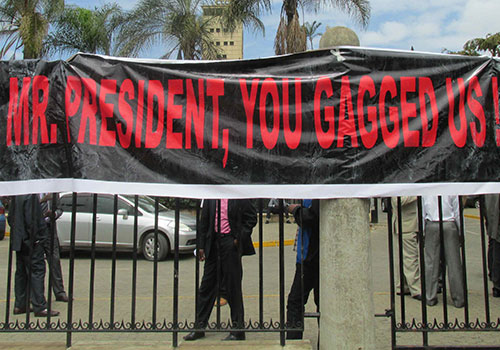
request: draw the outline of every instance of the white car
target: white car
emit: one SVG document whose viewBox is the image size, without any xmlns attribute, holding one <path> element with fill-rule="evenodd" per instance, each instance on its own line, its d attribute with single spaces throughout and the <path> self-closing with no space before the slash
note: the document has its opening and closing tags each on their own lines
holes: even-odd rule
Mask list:
<svg viewBox="0 0 500 350">
<path fill-rule="evenodd" d="M 155 201 L 147 196 L 139 196 L 138 215 L 138 230 L 137 243 L 138 251 L 142 253 L 147 260 L 154 260 L 155 218 Z M 93 207 L 94 195 L 89 193 L 81 193 L 77 194 L 76 211 L 75 249 L 80 250 L 84 249 L 88 250 L 92 247 Z M 114 195 L 99 194 L 97 198 L 96 234 L 95 245 L 97 250 L 111 251 L 113 244 L 113 223 Z M 134 240 L 134 196 L 118 195 L 117 226 L 117 238 L 116 247 L 117 251 L 132 251 Z M 174 247 L 175 219 L 175 213 L 159 203 L 158 222 L 157 260 L 164 260 Z M 72 193 L 64 193 L 60 195 L 59 206 L 64 212 L 57 221 L 57 229 L 61 250 L 69 251 L 71 242 L 72 200 Z M 179 253 L 191 253 L 196 247 L 196 218 L 191 215 L 181 214 L 179 228 Z"/>
</svg>

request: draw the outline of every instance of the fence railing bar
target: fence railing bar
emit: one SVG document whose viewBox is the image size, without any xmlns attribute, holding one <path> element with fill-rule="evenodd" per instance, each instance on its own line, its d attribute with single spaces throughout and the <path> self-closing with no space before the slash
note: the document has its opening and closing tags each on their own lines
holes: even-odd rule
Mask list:
<svg viewBox="0 0 500 350">
<path fill-rule="evenodd" d="M 443 316 L 445 327 L 448 327 L 448 315 L 447 294 L 447 290 L 446 283 L 447 275 L 446 266 L 447 264 L 445 256 L 445 249 L 444 234 L 443 219 L 442 196 L 438 196 L 438 202 L 439 224 L 439 230 L 440 252 L 440 266 L 441 280 L 443 303 L 442 302 L 443 308 Z"/>
<path fill-rule="evenodd" d="M 286 335 L 285 328 L 285 291 L 284 286 L 285 282 L 284 261 L 284 226 L 283 209 L 284 207 L 282 198 L 279 201 L 279 209 L 280 213 L 279 218 L 279 278 L 280 285 L 279 287 L 280 313 L 280 330 L 281 328 L 280 337 L 280 345 L 285 346 L 285 342 Z"/>
<path fill-rule="evenodd" d="M 75 258 L 75 249 L 76 231 L 77 197 L 77 193 L 73 191 L 72 196 L 72 209 L 70 238 L 69 273 L 69 297 L 67 313 L 67 323 L 66 344 L 66 348 L 70 348 L 72 344 L 72 334 L 71 330 L 73 329 L 73 310 L 74 288 L 74 280 Z"/>
<path fill-rule="evenodd" d="M 35 229 L 38 225 L 37 220 L 41 220 L 32 214 L 39 213 L 36 210 L 36 199 L 37 201 L 36 194 L 30 194 L 31 204 L 31 229 L 29 233 L 30 237 L 29 238 L 30 245 L 28 271 L 28 277 L 26 287 L 26 303 L 25 307 L 26 313 L 25 319 L 26 321 L 25 326 L 28 330 L 30 327 L 30 312 L 32 293 L 33 285 L 32 287 L 33 264 L 33 253 L 35 245 Z"/>
<path fill-rule="evenodd" d="M 89 328 L 93 329 L 93 315 L 94 309 L 95 287 L 95 275 L 96 253 L 97 225 L 97 211 L 98 195 L 93 193 L 92 200 L 92 213 L 91 250 L 90 278 L 89 295 Z"/>
<path fill-rule="evenodd" d="M 179 306 L 179 239 L 180 217 L 180 205 L 179 198 L 175 198 L 175 222 L 174 245 L 174 275 L 173 298 L 173 328 L 172 343 L 175 349 L 178 345 L 178 334 L 179 326 L 178 322 Z"/>
<path fill-rule="evenodd" d="M 259 217 L 258 224 L 259 256 L 259 327 L 262 327 L 264 322 L 264 305 L 263 301 L 264 295 L 264 287 L 263 256 L 264 251 L 263 248 L 263 200 L 261 197 L 258 201 L 258 213 Z"/>
<path fill-rule="evenodd" d="M 134 219 L 133 236 L 134 234 L 133 241 L 133 250 L 132 254 L 133 258 L 132 265 L 132 288 L 131 295 L 132 293 L 131 312 L 131 324 L 133 330 L 136 326 L 136 319 L 137 285 L 137 273 L 138 251 L 137 253 L 138 247 L 138 215 L 139 213 L 138 208 L 139 204 L 139 199 L 138 195 L 134 195 Z"/>
<path fill-rule="evenodd" d="M 153 265 L 153 290 L 152 313 L 152 324 L 156 329 L 157 317 L 157 308 L 158 286 L 158 246 L 159 232 L 158 228 L 159 222 L 159 198 L 155 196 L 154 210 L 155 214 L 154 223 L 154 237 L 153 254 L 154 258 Z"/>
<path fill-rule="evenodd" d="M 396 292 L 395 283 L 394 259 L 394 255 L 393 224 L 392 225 L 393 217 L 393 211 L 392 204 L 389 197 L 385 202 L 388 203 L 387 214 L 388 239 L 389 267 L 390 291 L 390 301 L 391 333 L 391 347 L 393 350 L 396 345 L 396 318 L 395 295 L 395 290 Z"/>
<path fill-rule="evenodd" d="M 491 324 L 491 320 L 489 300 L 488 285 L 488 268 L 487 264 L 488 258 L 486 251 L 486 236 L 484 220 L 485 214 L 484 210 L 484 206 L 479 205 L 480 219 L 481 246 L 482 261 L 483 279 L 484 300 L 486 322 L 489 326 Z"/>
<path fill-rule="evenodd" d="M 459 239 L 462 261 L 463 286 L 464 298 L 464 316 L 465 322 L 468 326 L 470 320 L 469 315 L 469 309 L 468 290 L 466 260 L 466 253 L 465 232 L 464 211 L 462 197 L 459 197 L 459 202 L 460 224 Z"/>
<path fill-rule="evenodd" d="M 116 278 L 117 256 L 117 222 L 118 200 L 118 196 L 114 194 L 113 198 L 114 202 L 113 203 L 114 210 L 113 211 L 112 247 L 112 258 L 111 291 L 110 316 L 110 328 L 115 328 L 115 306 L 116 284 Z"/>
<path fill-rule="evenodd" d="M 9 239 L 8 265 L 7 278 L 6 302 L 5 321 L 4 329 L 10 329 L 9 323 L 10 321 L 10 304 L 12 285 L 12 272 L 13 258 L 12 243 L 12 239 Z M 15 196 L 13 196 L 10 204 L 13 208 L 15 205 Z M 11 226 L 11 236 L 13 231 Z"/>
<path fill-rule="evenodd" d="M 417 197 L 418 227 L 418 235 L 419 247 L 420 261 L 421 293 L 421 306 L 422 322 L 425 330 L 428 330 L 428 322 L 426 298 L 426 282 L 425 265 L 424 242 L 424 226 L 422 201 L 422 197 Z M 428 346 L 428 332 L 424 331 L 422 334 L 422 338 L 423 346 Z"/>
<path fill-rule="evenodd" d="M 406 316 L 405 293 L 405 281 L 404 272 L 403 243 L 403 239 L 402 216 L 402 208 L 401 197 L 397 197 L 397 207 L 395 208 L 397 211 L 397 225 L 398 229 L 397 233 L 398 245 L 399 265 L 398 274 L 399 272 L 400 294 L 400 299 L 401 321 L 405 325 Z M 393 207 L 391 211 L 395 209 Z M 392 222 L 390 224 L 392 227 Z M 391 205 L 392 208 L 392 202 Z"/>
</svg>

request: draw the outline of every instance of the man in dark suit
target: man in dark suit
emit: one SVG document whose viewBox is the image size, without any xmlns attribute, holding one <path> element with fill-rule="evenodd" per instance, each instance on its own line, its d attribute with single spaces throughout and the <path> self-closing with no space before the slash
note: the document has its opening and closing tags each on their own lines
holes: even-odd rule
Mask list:
<svg viewBox="0 0 500 350">
<path fill-rule="evenodd" d="M 200 261 L 205 261 L 203 275 L 199 291 L 197 314 L 197 328 L 206 328 L 217 294 L 217 259 L 220 258 L 220 267 L 224 279 L 219 282 L 224 284 L 231 312 L 232 327 L 239 329 L 244 328 L 244 309 L 242 291 L 242 273 L 241 256 L 246 255 L 253 255 L 255 252 L 251 238 L 252 229 L 257 224 L 257 217 L 255 208 L 250 200 L 245 199 L 239 200 L 232 200 L 223 199 L 219 200 L 206 200 L 203 206 L 197 238 L 198 256 Z M 233 331 L 223 340 L 245 340 L 245 333 L 241 331 Z M 199 339 L 205 336 L 204 332 L 190 332 L 184 339 L 188 341 Z"/>
<path fill-rule="evenodd" d="M 318 200 L 304 199 L 301 205 L 293 204 L 287 206 L 287 210 L 292 213 L 299 228 L 297 239 L 297 246 L 296 269 L 294 279 L 288 296 L 287 307 L 287 324 L 289 328 L 286 337 L 288 339 L 303 339 L 303 332 L 299 329 L 304 326 L 304 310 L 308 300 L 310 292 L 313 291 L 314 301 L 316 305 L 317 311 L 319 311 L 319 221 L 320 205 Z"/>
<path fill-rule="evenodd" d="M 47 225 L 44 221 L 38 195 L 37 194 L 16 196 L 10 208 L 8 220 L 11 227 L 11 244 L 12 250 L 16 252 L 15 295 L 15 301 L 14 314 L 21 314 L 25 313 L 29 307 L 28 299 L 31 299 L 31 303 L 36 317 L 44 317 L 48 315 L 47 304 L 44 294 L 45 264 L 44 255 L 44 245 L 48 235 Z M 51 316 L 58 316 L 59 312 L 53 310 L 49 311 Z M 31 288 L 28 292 L 28 284 Z"/>
<path fill-rule="evenodd" d="M 55 194 L 50 193 L 42 195 L 40 200 L 43 216 L 48 228 L 49 235 L 45 241 L 44 247 L 46 259 L 49 265 L 51 276 L 51 288 L 54 293 L 56 301 L 68 302 L 69 300 L 64 288 L 61 263 L 60 260 L 60 247 L 58 238 L 56 221 L 63 213 L 62 209 L 55 207 L 53 202 Z M 57 202 L 58 196 L 56 193 L 55 198 Z"/>
</svg>

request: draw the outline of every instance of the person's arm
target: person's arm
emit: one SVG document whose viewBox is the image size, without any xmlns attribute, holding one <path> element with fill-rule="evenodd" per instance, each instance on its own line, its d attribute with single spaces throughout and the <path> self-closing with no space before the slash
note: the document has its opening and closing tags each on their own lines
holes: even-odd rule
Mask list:
<svg viewBox="0 0 500 350">
<path fill-rule="evenodd" d="M 206 235 L 208 231 L 210 219 L 209 216 L 209 203 L 207 200 L 203 200 L 203 206 L 201 212 L 199 226 L 197 233 L 197 247 L 198 257 L 200 261 L 205 261 L 205 254 L 204 249 L 206 241 Z"/>
<path fill-rule="evenodd" d="M 292 204 L 287 207 L 289 212 L 293 214 L 296 222 L 300 227 L 312 226 L 319 216 L 319 200 L 313 200 L 311 207 L 307 208 L 301 205 L 297 204 Z"/>
<path fill-rule="evenodd" d="M 257 223 L 257 212 L 251 200 L 246 199 L 241 201 L 242 206 L 241 211 L 241 234 L 245 235 L 250 239 L 253 229 Z"/>
</svg>

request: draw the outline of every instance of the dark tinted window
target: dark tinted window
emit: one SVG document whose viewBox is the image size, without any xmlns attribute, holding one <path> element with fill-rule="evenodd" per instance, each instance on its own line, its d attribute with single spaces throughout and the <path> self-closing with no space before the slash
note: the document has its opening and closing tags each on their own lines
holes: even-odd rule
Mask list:
<svg viewBox="0 0 500 350">
<path fill-rule="evenodd" d="M 78 194 L 77 197 L 76 211 L 80 213 L 92 213 L 92 203 L 91 196 L 86 194 Z M 59 200 L 59 206 L 64 212 L 71 213 L 72 211 L 72 194 L 68 194 L 63 196 Z"/>
</svg>

